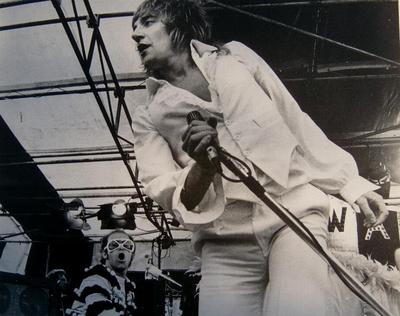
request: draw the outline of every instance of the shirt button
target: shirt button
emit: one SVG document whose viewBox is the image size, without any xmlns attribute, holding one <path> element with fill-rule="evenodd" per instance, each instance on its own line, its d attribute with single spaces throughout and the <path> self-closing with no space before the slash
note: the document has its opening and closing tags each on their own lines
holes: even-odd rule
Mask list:
<svg viewBox="0 0 400 316">
<path fill-rule="evenodd" d="M 228 127 L 229 126 L 231 125 L 231 121 L 230 120 L 226 120 L 225 123 Z"/>
<path fill-rule="evenodd" d="M 234 135 L 234 140 L 239 141 L 240 139 L 240 135 L 239 134 L 235 136 Z"/>
</svg>

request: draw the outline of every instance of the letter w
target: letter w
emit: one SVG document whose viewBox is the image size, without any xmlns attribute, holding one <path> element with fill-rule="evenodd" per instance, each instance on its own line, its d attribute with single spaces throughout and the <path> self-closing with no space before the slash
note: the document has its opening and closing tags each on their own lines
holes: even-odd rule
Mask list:
<svg viewBox="0 0 400 316">
<path fill-rule="evenodd" d="M 330 232 L 334 232 L 335 227 L 337 228 L 339 232 L 344 232 L 345 218 L 347 210 L 347 207 L 342 207 L 341 219 L 339 221 L 335 211 L 334 209 L 332 215 L 332 221 L 330 217 L 329 219 L 328 226 L 328 231 Z"/>
</svg>

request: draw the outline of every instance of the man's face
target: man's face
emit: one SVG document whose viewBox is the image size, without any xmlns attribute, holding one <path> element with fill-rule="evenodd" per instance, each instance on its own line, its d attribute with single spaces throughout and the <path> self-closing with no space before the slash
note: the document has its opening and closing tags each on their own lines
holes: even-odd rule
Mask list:
<svg viewBox="0 0 400 316">
<path fill-rule="evenodd" d="M 147 69 L 154 70 L 165 66 L 172 57 L 176 55 L 176 53 L 173 48 L 173 44 L 164 24 L 158 16 L 148 15 L 139 18 L 133 25 L 133 30 L 132 39 L 136 42 L 138 51 L 140 55 L 142 63 Z"/>
<path fill-rule="evenodd" d="M 128 269 L 133 255 L 134 244 L 124 233 L 120 232 L 115 232 L 108 238 L 108 242 L 106 248 L 107 252 L 106 257 L 106 264 L 109 268 L 113 270 L 119 275 L 124 276 Z"/>
</svg>

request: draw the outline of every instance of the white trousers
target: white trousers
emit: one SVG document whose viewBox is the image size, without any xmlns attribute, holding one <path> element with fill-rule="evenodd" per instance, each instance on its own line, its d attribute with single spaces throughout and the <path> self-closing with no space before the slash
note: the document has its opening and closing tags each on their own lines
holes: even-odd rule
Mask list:
<svg viewBox="0 0 400 316">
<path fill-rule="evenodd" d="M 200 289 L 199 316 L 325 316 L 340 315 L 335 293 L 336 289 L 331 279 L 335 276 L 328 272 L 328 266 L 307 244 L 288 228 L 284 228 L 273 237 L 268 256 L 264 256 L 256 240 L 231 239 L 227 240 L 206 240 L 202 248 L 202 277 Z M 301 220 L 313 232 L 321 244 L 326 245 L 326 221 L 321 214 L 311 213 Z"/>
</svg>

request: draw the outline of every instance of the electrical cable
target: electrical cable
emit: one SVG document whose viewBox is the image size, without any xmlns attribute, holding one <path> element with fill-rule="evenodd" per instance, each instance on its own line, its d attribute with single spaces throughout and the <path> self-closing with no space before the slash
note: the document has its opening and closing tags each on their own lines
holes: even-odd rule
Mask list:
<svg viewBox="0 0 400 316">
<path fill-rule="evenodd" d="M 238 158 L 232 155 L 225 150 L 221 147 L 219 147 L 216 149 L 218 154 L 223 154 L 232 159 L 236 164 L 239 168 L 241 167 L 245 168 L 248 175 L 251 175 L 251 170 L 250 168 L 245 162 Z M 239 183 L 243 181 L 239 179 L 234 179 L 227 176 L 222 172 L 218 172 L 222 177 L 228 181 L 236 183 Z M 220 168 L 216 168 L 217 170 Z"/>
</svg>

